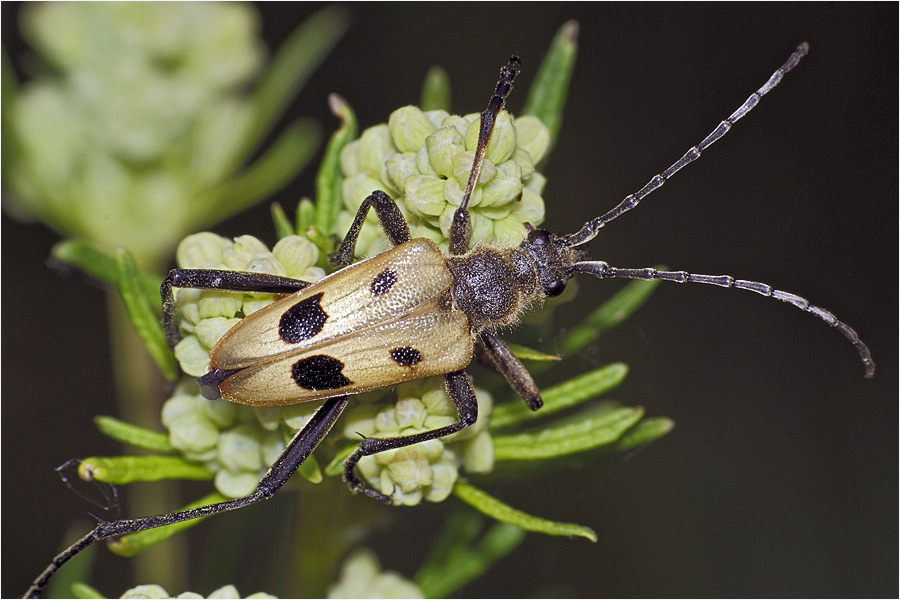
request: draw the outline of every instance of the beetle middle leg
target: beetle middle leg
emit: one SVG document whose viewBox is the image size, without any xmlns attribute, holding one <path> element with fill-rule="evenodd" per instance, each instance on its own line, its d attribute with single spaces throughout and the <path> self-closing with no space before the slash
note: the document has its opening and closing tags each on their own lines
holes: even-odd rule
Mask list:
<svg viewBox="0 0 900 600">
<path fill-rule="evenodd" d="M 354 261 L 355 247 L 360 231 L 371 207 L 375 212 L 383 229 L 394 246 L 399 245 L 410 240 L 411 236 L 408 224 L 393 198 L 381 190 L 376 190 L 363 201 L 347 234 L 330 259 L 333 265 L 347 265 Z"/>
<path fill-rule="evenodd" d="M 445 388 L 459 414 L 460 421 L 437 429 L 407 436 L 388 438 L 365 438 L 348 458 L 344 462 L 344 479 L 353 491 L 360 491 L 375 499 L 389 504 L 392 498 L 368 486 L 354 474 L 355 467 L 361 458 L 389 450 L 408 446 L 453 434 L 475 423 L 478 411 L 477 402 L 473 388 L 466 372 L 462 370 L 443 375 Z"/>
</svg>

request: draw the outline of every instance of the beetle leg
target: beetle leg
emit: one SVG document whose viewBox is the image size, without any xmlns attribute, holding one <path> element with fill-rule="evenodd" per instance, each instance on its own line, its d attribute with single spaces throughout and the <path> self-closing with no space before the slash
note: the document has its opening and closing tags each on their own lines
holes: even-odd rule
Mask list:
<svg viewBox="0 0 900 600">
<path fill-rule="evenodd" d="M 489 331 L 485 331 L 480 334 L 488 358 L 496 369 L 513 389 L 525 402 L 531 410 L 538 410 L 543 404 L 539 390 L 527 368 L 513 355 L 511 351 L 499 337 Z"/>
<path fill-rule="evenodd" d="M 381 190 L 376 190 L 363 201 L 347 234 L 338 248 L 330 258 L 332 266 L 347 265 L 353 262 L 355 247 L 359 233 L 364 223 L 370 208 L 374 209 L 383 229 L 393 245 L 398 245 L 410 240 L 411 236 L 408 224 L 393 198 Z"/>
<path fill-rule="evenodd" d="M 369 487 L 355 475 L 354 469 L 360 458 L 389 450 L 409 446 L 417 443 L 439 438 L 455 433 L 474 423 L 477 419 L 478 410 L 476 397 L 470 381 L 465 371 L 457 371 L 444 375 L 444 385 L 459 414 L 460 422 L 433 430 L 411 435 L 391 438 L 364 438 L 356 449 L 344 462 L 344 479 L 353 492 L 364 492 L 368 496 L 386 503 L 390 503 L 391 497 Z"/>
<path fill-rule="evenodd" d="M 285 294 L 293 293 L 306 287 L 311 284 L 300 280 L 270 274 L 208 269 L 173 269 L 163 281 L 160 288 L 163 308 L 163 324 L 168 344 L 172 349 L 181 339 L 176 320 L 176 309 L 173 288 L 215 289 L 228 291 Z"/>
<path fill-rule="evenodd" d="M 346 395 L 325 400 L 304 428 L 298 431 L 282 453 L 259 483 L 256 492 L 248 496 L 192 509 L 148 517 L 101 522 L 90 532 L 58 555 L 42 574 L 37 578 L 27 592 L 26 597 L 37 597 L 55 572 L 64 564 L 96 541 L 118 537 L 144 530 L 203 517 L 218 513 L 242 508 L 273 496 L 296 471 L 326 436 L 349 402 Z"/>
</svg>

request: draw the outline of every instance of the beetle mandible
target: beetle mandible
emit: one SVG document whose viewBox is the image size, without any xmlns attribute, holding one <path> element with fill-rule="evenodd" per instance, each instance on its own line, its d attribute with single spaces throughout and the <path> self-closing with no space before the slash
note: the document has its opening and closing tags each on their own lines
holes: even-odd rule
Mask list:
<svg viewBox="0 0 900 600">
<path fill-rule="evenodd" d="M 391 497 L 367 486 L 353 471 L 360 458 L 452 434 L 476 422 L 478 405 L 466 370 L 478 341 L 489 361 L 532 410 L 541 408 L 541 395 L 531 375 L 495 332 L 516 322 L 522 313 L 545 298 L 559 295 L 576 272 L 601 277 L 700 283 L 747 290 L 792 304 L 838 329 L 856 347 L 869 378 L 876 368 L 868 349 L 851 327 L 801 297 L 758 282 L 678 271 L 620 268 L 590 258 L 588 244 L 606 224 L 632 208 L 729 131 L 733 124 L 749 112 L 809 50 L 805 42 L 733 113 L 676 162 L 608 212 L 588 222 L 575 234 L 559 235 L 528 226 L 528 234 L 518 247 L 469 246 L 473 227 L 467 206 L 480 174 L 495 121 L 503 107 L 522 64 L 515 55 L 508 60 L 481 120 L 475 155 L 461 203 L 455 211 L 450 232 L 450 257 L 427 239 L 412 239 L 408 225 L 392 197 L 375 190 L 362 204 L 344 240 L 333 255 L 333 262 L 346 267 L 313 284 L 268 274 L 197 269 L 173 269 L 162 284 L 163 320 L 170 347 L 181 339 L 176 320 L 173 287 L 284 294 L 283 298 L 247 317 L 227 332 L 210 353 L 211 371 L 197 380 L 205 396 L 256 406 L 275 406 L 322 400 L 322 404 L 305 427 L 298 431 L 251 495 L 208 506 L 156 516 L 100 522 L 94 529 L 55 558 L 27 592 L 37 596 L 58 568 L 93 542 L 247 506 L 273 496 L 326 436 L 349 402 L 350 395 L 420 378 L 439 374 L 460 418 L 458 422 L 431 431 L 395 438 L 365 438 L 344 463 L 344 478 L 351 489 L 388 503 Z M 357 239 L 369 210 L 374 210 L 393 248 L 351 266 Z"/>
</svg>

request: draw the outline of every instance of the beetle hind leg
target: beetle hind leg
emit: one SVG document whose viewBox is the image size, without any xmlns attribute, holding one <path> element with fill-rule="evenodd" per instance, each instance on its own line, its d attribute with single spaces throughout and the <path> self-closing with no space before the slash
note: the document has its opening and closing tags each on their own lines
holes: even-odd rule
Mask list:
<svg viewBox="0 0 900 600">
<path fill-rule="evenodd" d="M 189 520 L 238 509 L 272 497 L 284 485 L 327 435 L 348 403 L 347 395 L 326 399 L 304 428 L 298 431 L 282 453 L 259 483 L 255 492 L 247 496 L 213 504 L 156 516 L 100 522 L 94 529 L 54 558 L 53 562 L 45 569 L 28 590 L 26 597 L 38 597 L 56 571 L 63 565 L 95 542 Z"/>
<path fill-rule="evenodd" d="M 368 486 L 355 474 L 354 469 L 361 458 L 389 450 L 401 448 L 422 442 L 447 436 L 457 432 L 474 423 L 477 419 L 477 402 L 473 388 L 465 371 L 458 371 L 444 375 L 445 388 L 449 395 L 459 414 L 460 421 L 441 428 L 412 435 L 390 438 L 364 438 L 357 448 L 344 462 L 344 479 L 352 491 L 361 492 L 372 498 L 385 503 L 391 503 L 391 496 L 382 493 Z"/>
</svg>

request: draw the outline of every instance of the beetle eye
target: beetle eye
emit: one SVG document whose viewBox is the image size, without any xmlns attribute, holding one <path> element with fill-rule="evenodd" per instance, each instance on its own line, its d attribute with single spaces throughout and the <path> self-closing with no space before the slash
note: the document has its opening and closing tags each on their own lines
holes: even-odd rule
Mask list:
<svg viewBox="0 0 900 600">
<path fill-rule="evenodd" d="M 543 230 L 537 230 L 533 229 L 528 232 L 527 238 L 530 242 L 536 245 L 544 245 L 550 243 L 550 235 L 547 231 Z"/>
<path fill-rule="evenodd" d="M 565 290 L 566 284 L 566 280 L 558 279 L 551 282 L 546 285 L 544 291 L 548 297 L 554 297 L 559 295 Z"/>
</svg>

